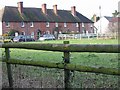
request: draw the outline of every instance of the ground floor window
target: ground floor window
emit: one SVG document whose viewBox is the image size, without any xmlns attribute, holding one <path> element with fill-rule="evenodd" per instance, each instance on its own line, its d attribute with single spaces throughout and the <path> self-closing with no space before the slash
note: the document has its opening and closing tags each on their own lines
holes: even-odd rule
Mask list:
<svg viewBox="0 0 120 90">
<path fill-rule="evenodd" d="M 86 34 L 86 31 L 84 27 L 82 29 L 82 33 L 85 34 Z"/>
<path fill-rule="evenodd" d="M 34 32 L 31 33 L 31 38 L 34 38 Z"/>
<path fill-rule="evenodd" d="M 19 35 L 18 32 L 15 32 L 15 36 L 18 36 Z"/>
<path fill-rule="evenodd" d="M 23 30 L 22 35 L 25 35 L 25 32 Z"/>
<path fill-rule="evenodd" d="M 50 31 L 48 30 L 47 29 L 46 34 L 50 34 Z"/>
</svg>

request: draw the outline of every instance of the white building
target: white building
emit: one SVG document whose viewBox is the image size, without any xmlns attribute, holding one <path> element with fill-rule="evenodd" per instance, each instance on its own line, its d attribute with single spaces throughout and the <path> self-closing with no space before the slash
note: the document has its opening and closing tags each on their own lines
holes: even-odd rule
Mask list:
<svg viewBox="0 0 120 90">
<path fill-rule="evenodd" d="M 3 9 L 4 8 L 0 7 L 0 37 L 2 34 L 2 21 Z"/>
<path fill-rule="evenodd" d="M 100 18 L 96 23 L 95 21 L 94 25 L 97 29 L 97 33 L 100 34 L 106 34 L 106 32 L 107 32 L 109 28 L 108 29 L 109 23 L 112 19 L 112 17 L 104 16 L 102 18 L 101 16 L 101 20 Z"/>
</svg>

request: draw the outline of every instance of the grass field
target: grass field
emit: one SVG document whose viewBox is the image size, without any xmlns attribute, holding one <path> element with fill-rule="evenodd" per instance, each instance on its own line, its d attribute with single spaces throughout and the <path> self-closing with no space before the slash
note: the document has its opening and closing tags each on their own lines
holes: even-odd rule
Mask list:
<svg viewBox="0 0 120 90">
<path fill-rule="evenodd" d="M 87 52 L 83 53 L 71 53 L 71 58 L 70 62 L 76 64 L 84 65 L 85 66 L 102 67 L 118 68 L 118 54 L 114 53 L 92 53 Z M 73 81 L 73 87 L 84 88 L 117 88 L 118 86 L 118 80 L 119 76 L 106 75 L 100 74 L 93 74 L 89 73 L 75 72 L 75 76 Z M 19 58 L 31 60 L 41 60 L 51 62 L 62 62 L 63 60 L 62 55 L 63 57 L 63 53 L 59 52 L 43 51 L 32 50 L 18 49 L 10 49 L 11 53 L 10 51 L 11 58 Z M 92 39 L 84 39 L 80 40 L 69 40 L 70 42 L 70 44 L 118 44 L 118 40 L 114 40 L 114 39 L 107 40 L 99 39 L 100 40 Z M 59 41 L 53 40 L 55 41 L 51 41 L 35 42 L 26 42 L 29 43 L 64 43 L 62 42 L 66 40 L 57 40 Z M 53 74 L 54 79 L 56 77 L 59 77 L 55 74 L 56 72 L 55 70 L 51 71 L 50 69 L 50 71 L 46 77 L 48 77 L 50 76 L 48 75 L 52 73 L 51 78 Z M 42 72 L 38 70 L 40 69 L 35 69 L 37 70 L 31 70 L 28 72 L 32 73 L 31 75 L 35 76 L 34 75 L 34 74 L 37 75 L 36 72 Z M 25 72 L 28 71 L 20 67 L 23 71 L 22 72 L 25 70 Z M 4 57 L 4 50 L 1 51 L 3 52 L 2 54 Z M 59 75 L 61 74 L 60 72 Z"/>
<path fill-rule="evenodd" d="M 40 42 L 39 40 L 37 43 L 61 43 L 62 45 L 63 41 L 70 41 L 70 44 L 118 44 L 118 40 L 116 39 L 80 39 L 82 40 L 78 39 L 69 39 L 71 40 L 68 39 L 66 40 L 57 40 L 43 41 Z M 31 42 L 30 41 L 30 43 L 31 43 Z M 35 43 L 36 43 L 36 42 L 35 41 Z"/>
</svg>

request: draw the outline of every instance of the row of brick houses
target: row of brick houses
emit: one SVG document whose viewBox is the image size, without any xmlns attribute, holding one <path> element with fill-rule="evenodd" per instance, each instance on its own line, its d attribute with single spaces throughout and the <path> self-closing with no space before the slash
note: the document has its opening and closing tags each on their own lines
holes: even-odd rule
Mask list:
<svg viewBox="0 0 120 90">
<path fill-rule="evenodd" d="M 1 14 L 0 21 L 0 35 L 2 35 L 6 33 L 8 33 L 13 30 L 17 33 L 16 34 L 28 35 L 32 35 L 35 39 L 38 39 L 40 36 L 41 35 L 48 33 L 56 35 L 60 33 L 94 33 L 93 24 L 93 22 L 86 17 L 84 16 L 80 13 L 76 11 L 76 7 L 75 6 L 71 7 L 71 10 L 59 10 L 57 9 L 57 5 L 53 5 L 53 9 L 47 9 L 47 5 L 43 3 L 41 8 L 23 7 L 23 2 L 18 2 L 18 7 L 9 6 L 5 6 L 2 10 L 1 8 L 0 16 Z"/>
</svg>

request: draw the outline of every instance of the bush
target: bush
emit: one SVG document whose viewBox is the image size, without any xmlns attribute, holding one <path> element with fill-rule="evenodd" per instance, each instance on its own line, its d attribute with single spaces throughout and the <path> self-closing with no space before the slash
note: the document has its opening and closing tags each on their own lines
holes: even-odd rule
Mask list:
<svg viewBox="0 0 120 90">
<path fill-rule="evenodd" d="M 11 29 L 8 34 L 10 36 L 15 36 L 16 31 L 18 34 L 19 32 L 17 30 L 13 29 Z"/>
</svg>

